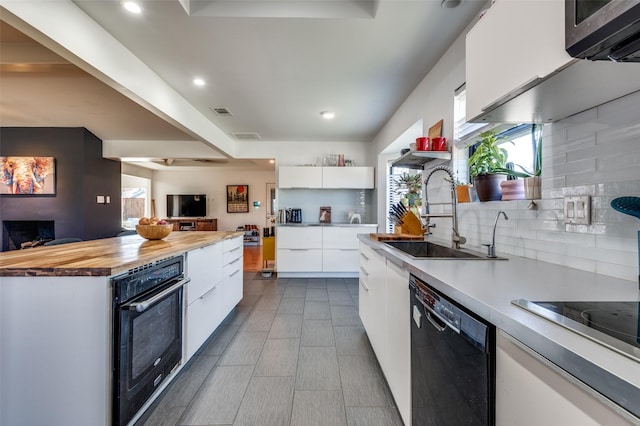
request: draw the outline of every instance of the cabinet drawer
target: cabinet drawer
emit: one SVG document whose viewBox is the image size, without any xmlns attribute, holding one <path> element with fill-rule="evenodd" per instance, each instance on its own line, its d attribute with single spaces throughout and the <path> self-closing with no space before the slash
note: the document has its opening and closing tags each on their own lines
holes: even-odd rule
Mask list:
<svg viewBox="0 0 640 426">
<path fill-rule="evenodd" d="M 221 291 L 222 283 L 219 283 L 201 296 L 195 299 L 192 303 L 187 306 L 186 319 L 186 345 L 187 361 L 199 349 L 204 342 L 214 331 L 223 319 L 222 312 L 222 296 Z"/>
<path fill-rule="evenodd" d="M 243 246 L 243 240 L 242 236 L 232 238 L 228 239 L 224 239 L 222 242 L 222 248 L 223 252 L 227 252 Z"/>
<path fill-rule="evenodd" d="M 323 240 L 322 228 L 318 226 L 310 227 L 305 226 L 299 227 L 289 227 L 285 226 L 278 228 L 277 233 L 276 244 L 278 249 L 322 249 L 323 245 Z"/>
<path fill-rule="evenodd" d="M 359 249 L 327 249 L 323 251 L 323 272 L 358 272 L 359 268 Z"/>
<path fill-rule="evenodd" d="M 187 254 L 186 260 L 187 266 L 187 275 L 191 280 L 187 287 L 187 304 L 189 304 L 213 287 L 216 284 L 222 280 L 222 263 L 221 265 L 222 249 L 221 244 L 217 243 L 212 245 L 190 251 Z"/>
<path fill-rule="evenodd" d="M 229 251 L 222 253 L 222 266 L 227 265 L 233 262 L 235 262 L 243 256 L 243 248 L 241 247 L 237 247 Z"/>
<path fill-rule="evenodd" d="M 368 234 L 374 231 L 377 228 L 371 227 L 365 227 L 361 226 L 355 227 L 335 226 L 337 227 L 323 227 L 323 249 L 353 249 L 357 250 L 359 247 L 359 241 L 357 237 L 358 234 Z"/>
<path fill-rule="evenodd" d="M 225 279 L 222 284 L 222 307 L 223 315 L 225 316 L 239 303 L 243 296 L 243 273 L 241 269 L 236 271 L 232 271 Z"/>
<path fill-rule="evenodd" d="M 279 249 L 277 252 L 277 260 L 276 258 L 277 270 L 280 272 L 322 272 L 322 249 Z"/>
</svg>

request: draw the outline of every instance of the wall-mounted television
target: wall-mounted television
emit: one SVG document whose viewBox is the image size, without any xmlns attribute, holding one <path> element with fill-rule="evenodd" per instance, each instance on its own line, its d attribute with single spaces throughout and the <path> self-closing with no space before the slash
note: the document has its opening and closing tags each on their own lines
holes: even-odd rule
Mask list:
<svg viewBox="0 0 640 426">
<path fill-rule="evenodd" d="M 175 195 L 167 194 L 167 217 L 206 217 L 207 214 L 206 209 L 206 194 L 193 194 L 189 195 L 185 194 L 181 194 Z"/>
</svg>

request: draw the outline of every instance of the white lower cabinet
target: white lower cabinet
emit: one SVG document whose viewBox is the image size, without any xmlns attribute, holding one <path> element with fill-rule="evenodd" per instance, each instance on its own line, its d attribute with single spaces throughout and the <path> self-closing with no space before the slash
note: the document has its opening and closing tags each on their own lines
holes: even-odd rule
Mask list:
<svg viewBox="0 0 640 426">
<path fill-rule="evenodd" d="M 293 272 L 298 273 L 314 273 L 320 276 L 324 273 L 332 273 L 347 276 L 353 276 L 358 273 L 359 261 L 359 244 L 358 235 L 374 232 L 378 228 L 374 226 L 284 226 L 278 228 L 278 235 L 276 239 L 277 249 L 277 268 L 279 273 Z"/>
<path fill-rule="evenodd" d="M 187 252 L 186 258 L 187 274 L 191 281 L 186 285 L 185 346 L 185 362 L 191 358 L 242 298 L 243 290 L 243 236 L 240 236 Z"/>
<path fill-rule="evenodd" d="M 386 282 L 387 316 L 387 333 L 386 337 L 388 361 L 384 367 L 384 373 L 401 416 L 405 424 L 411 424 L 411 357 L 410 316 L 409 312 L 410 300 L 410 294 L 408 286 L 409 278 L 409 273 L 387 259 L 386 266 Z"/>
<path fill-rule="evenodd" d="M 568 374 L 504 332 L 498 329 L 496 341 L 496 425 L 516 425 L 526 426 L 549 425 L 629 425 L 634 423 L 618 414 L 604 402 L 604 397 L 599 397 L 592 391 L 586 389 L 586 385 L 579 385 L 567 380 Z"/>
<path fill-rule="evenodd" d="M 369 310 L 370 316 L 366 320 L 369 324 L 364 326 L 379 363 L 384 368 L 386 361 L 387 346 L 385 342 L 386 336 L 387 314 L 385 284 L 386 266 L 384 257 L 378 254 L 368 246 L 361 242 L 360 276 L 369 290 L 367 292 L 368 298 L 359 301 L 359 305 L 364 302 Z"/>
<path fill-rule="evenodd" d="M 222 283 L 219 282 L 202 295 L 200 296 L 187 307 L 186 318 L 187 331 L 186 336 L 186 360 L 190 359 L 219 325 L 222 320 L 222 296 L 221 291 Z"/>
<path fill-rule="evenodd" d="M 225 317 L 239 302 L 243 296 L 243 241 L 241 237 L 228 240 L 224 240 L 222 244 L 223 256 L 223 260 L 222 275 L 223 279 L 222 292 L 222 308 Z"/>
<path fill-rule="evenodd" d="M 365 244 L 360 243 L 359 314 L 372 346 L 389 386 L 404 423 L 411 424 L 411 361 L 410 318 L 409 311 L 410 297 L 408 285 L 409 273 L 401 267 L 388 260 Z"/>
</svg>

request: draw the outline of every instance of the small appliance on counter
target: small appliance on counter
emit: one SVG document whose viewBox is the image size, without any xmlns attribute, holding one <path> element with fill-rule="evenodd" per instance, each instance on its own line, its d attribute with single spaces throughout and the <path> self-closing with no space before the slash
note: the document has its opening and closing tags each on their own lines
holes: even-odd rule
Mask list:
<svg viewBox="0 0 640 426">
<path fill-rule="evenodd" d="M 302 223 L 302 209 L 298 208 L 289 208 L 285 210 L 285 223 Z"/>
</svg>

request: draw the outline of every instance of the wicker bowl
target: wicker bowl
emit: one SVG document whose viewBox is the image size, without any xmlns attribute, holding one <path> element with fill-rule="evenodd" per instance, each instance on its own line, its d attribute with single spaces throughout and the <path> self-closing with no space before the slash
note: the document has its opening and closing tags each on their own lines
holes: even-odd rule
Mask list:
<svg viewBox="0 0 640 426">
<path fill-rule="evenodd" d="M 136 225 L 136 230 L 139 235 L 147 239 L 152 240 L 157 240 L 162 239 L 168 236 L 172 232 L 173 228 L 173 224 L 168 224 L 164 225 Z"/>
</svg>

